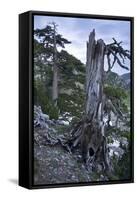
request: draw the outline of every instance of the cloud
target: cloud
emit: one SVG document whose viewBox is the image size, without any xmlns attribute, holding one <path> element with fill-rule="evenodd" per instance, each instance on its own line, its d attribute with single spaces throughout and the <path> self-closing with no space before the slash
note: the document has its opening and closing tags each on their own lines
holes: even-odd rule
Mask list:
<svg viewBox="0 0 137 200">
<path fill-rule="evenodd" d="M 88 37 L 93 28 L 96 30 L 96 39 L 100 39 L 101 38 L 103 39 L 105 43 L 111 43 L 113 37 L 119 41 L 123 40 L 122 41 L 123 43 L 123 47 L 129 50 L 130 50 L 130 21 L 112 20 L 97 19 L 85 18 L 62 17 L 43 16 L 39 16 L 38 15 L 34 16 L 34 29 L 39 28 L 43 28 L 49 23 L 55 21 L 58 26 L 58 32 L 64 36 L 62 37 L 64 37 L 71 41 L 72 43 L 68 45 L 66 45 L 65 49 L 71 54 L 72 54 L 82 61 L 84 63 L 86 63 L 86 42 L 88 41 Z M 117 65 L 113 70 L 120 74 L 127 72 L 119 67 Z M 126 64 L 130 65 L 129 61 Z"/>
</svg>

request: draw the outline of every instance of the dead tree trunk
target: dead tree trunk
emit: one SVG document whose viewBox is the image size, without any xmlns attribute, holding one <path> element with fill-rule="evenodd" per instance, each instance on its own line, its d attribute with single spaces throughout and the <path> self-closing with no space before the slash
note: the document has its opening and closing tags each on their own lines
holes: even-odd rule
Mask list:
<svg viewBox="0 0 137 200">
<path fill-rule="evenodd" d="M 105 45 L 103 41 L 101 39 L 97 41 L 95 39 L 95 30 L 92 31 L 89 37 L 89 41 L 87 44 L 87 53 L 86 74 L 86 99 L 85 118 L 89 125 L 87 126 L 89 130 L 87 132 L 87 128 L 84 130 L 83 128 L 83 139 L 85 135 L 89 134 L 89 140 L 87 146 L 86 155 L 86 160 L 88 159 L 87 157 L 93 157 L 92 160 L 93 162 L 98 160 L 98 161 L 103 167 L 103 169 L 108 169 L 108 157 L 107 153 L 106 140 L 104 130 L 103 113 L 104 111 L 105 97 L 103 93 L 104 77 L 104 63 L 105 49 Z M 82 142 L 82 143 L 86 143 L 84 138 Z M 92 152 L 92 155 L 90 155 L 90 152 Z"/>
<path fill-rule="evenodd" d="M 104 65 L 105 46 L 104 42 L 101 39 L 97 41 L 95 39 L 95 30 L 94 30 L 90 34 L 89 38 L 89 42 L 87 44 L 87 52 L 86 75 L 86 94 L 85 113 L 80 123 L 73 129 L 72 133 L 73 141 L 72 148 L 77 146 L 80 142 L 83 159 L 86 163 L 92 163 L 93 165 L 100 164 L 104 170 L 108 169 L 108 163 L 106 143 L 106 139 L 104 133 L 103 112 L 104 108 L 105 98 L 103 94 L 103 87 Z"/>
<path fill-rule="evenodd" d="M 102 107 L 103 89 L 103 85 L 104 65 L 104 50 L 105 46 L 103 40 L 98 40 L 96 43 L 95 38 L 95 31 L 93 30 L 89 37 L 89 41 L 87 44 L 87 57 L 86 76 L 86 105 L 85 114 L 88 121 L 97 120 L 101 123 L 102 119 Z"/>
</svg>

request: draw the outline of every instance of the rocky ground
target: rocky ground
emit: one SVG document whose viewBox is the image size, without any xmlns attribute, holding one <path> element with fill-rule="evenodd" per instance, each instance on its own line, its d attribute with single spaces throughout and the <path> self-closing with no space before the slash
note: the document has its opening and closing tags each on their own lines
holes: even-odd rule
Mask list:
<svg viewBox="0 0 137 200">
<path fill-rule="evenodd" d="M 34 146 L 34 183 L 37 184 L 51 184 L 66 183 L 70 183 L 94 181 L 100 181 L 104 179 L 103 175 L 92 172 L 92 170 L 87 170 L 84 163 L 83 163 L 81 155 L 78 149 L 73 154 L 68 152 L 65 148 L 58 144 L 53 145 L 49 144 L 46 144 L 46 140 L 45 142 L 44 139 L 41 142 L 41 144 L 35 143 Z M 44 134 L 44 130 L 37 129 L 37 132 L 35 129 L 35 134 L 43 135 Z M 41 138 L 39 136 L 39 143 L 42 137 L 42 135 Z"/>
<path fill-rule="evenodd" d="M 54 184 L 71 183 L 84 182 L 101 181 L 105 181 L 109 179 L 102 172 L 100 168 L 94 170 L 89 165 L 88 170 L 84 163 L 81 156 L 80 148 L 76 149 L 72 154 L 67 147 L 65 141 L 70 137 L 69 124 L 62 120 L 50 120 L 48 115 L 42 113 L 41 108 L 35 106 L 34 109 L 34 184 L 38 185 L 43 184 Z M 118 157 L 123 154 L 119 144 L 116 139 L 108 145 L 110 150 L 110 156 L 114 155 Z"/>
</svg>

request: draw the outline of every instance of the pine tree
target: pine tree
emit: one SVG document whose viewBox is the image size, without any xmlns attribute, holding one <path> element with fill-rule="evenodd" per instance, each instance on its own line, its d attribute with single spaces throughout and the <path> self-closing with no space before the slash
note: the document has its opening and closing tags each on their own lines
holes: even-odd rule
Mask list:
<svg viewBox="0 0 137 200">
<path fill-rule="evenodd" d="M 58 53 L 59 53 L 57 47 L 65 48 L 65 44 L 67 44 L 72 43 L 66 39 L 62 37 L 62 35 L 57 32 L 57 24 L 53 22 L 52 23 L 46 26 L 45 28 L 41 29 L 36 29 L 34 32 L 34 34 L 39 41 L 40 39 L 40 42 L 45 49 L 45 55 L 42 56 L 52 65 L 53 72 L 52 89 L 52 99 L 54 103 L 55 106 L 57 106 L 58 96 L 58 75 L 59 77 L 58 72 Z"/>
</svg>

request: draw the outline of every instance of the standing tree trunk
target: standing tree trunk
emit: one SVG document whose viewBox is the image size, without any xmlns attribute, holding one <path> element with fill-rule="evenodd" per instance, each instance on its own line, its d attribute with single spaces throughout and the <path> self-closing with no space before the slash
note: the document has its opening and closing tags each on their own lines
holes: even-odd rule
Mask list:
<svg viewBox="0 0 137 200">
<path fill-rule="evenodd" d="M 52 99 L 54 103 L 55 106 L 57 106 L 58 94 L 58 69 L 56 65 L 54 65 L 53 68 L 53 78 L 52 93 Z"/>
<path fill-rule="evenodd" d="M 108 168 L 108 161 L 106 143 L 106 139 L 104 133 L 104 128 L 103 117 L 105 98 L 103 94 L 103 87 L 104 65 L 105 46 L 104 42 L 101 39 L 97 41 L 95 39 L 95 30 L 94 30 L 90 34 L 89 38 L 89 42 L 87 44 L 87 52 L 86 75 L 86 94 L 85 113 L 80 123 L 73 129 L 72 134 L 72 148 L 77 146 L 80 142 L 82 152 L 83 160 L 87 163 L 85 164 L 92 163 L 92 165 L 96 165 L 100 164 L 103 170 L 109 169 Z"/>
<path fill-rule="evenodd" d="M 57 106 L 58 94 L 58 74 L 57 59 L 57 55 L 56 40 L 56 25 L 54 24 L 53 23 L 54 27 L 54 46 L 53 61 L 53 78 L 52 93 L 52 99 L 54 103 L 55 106 Z"/>
</svg>

